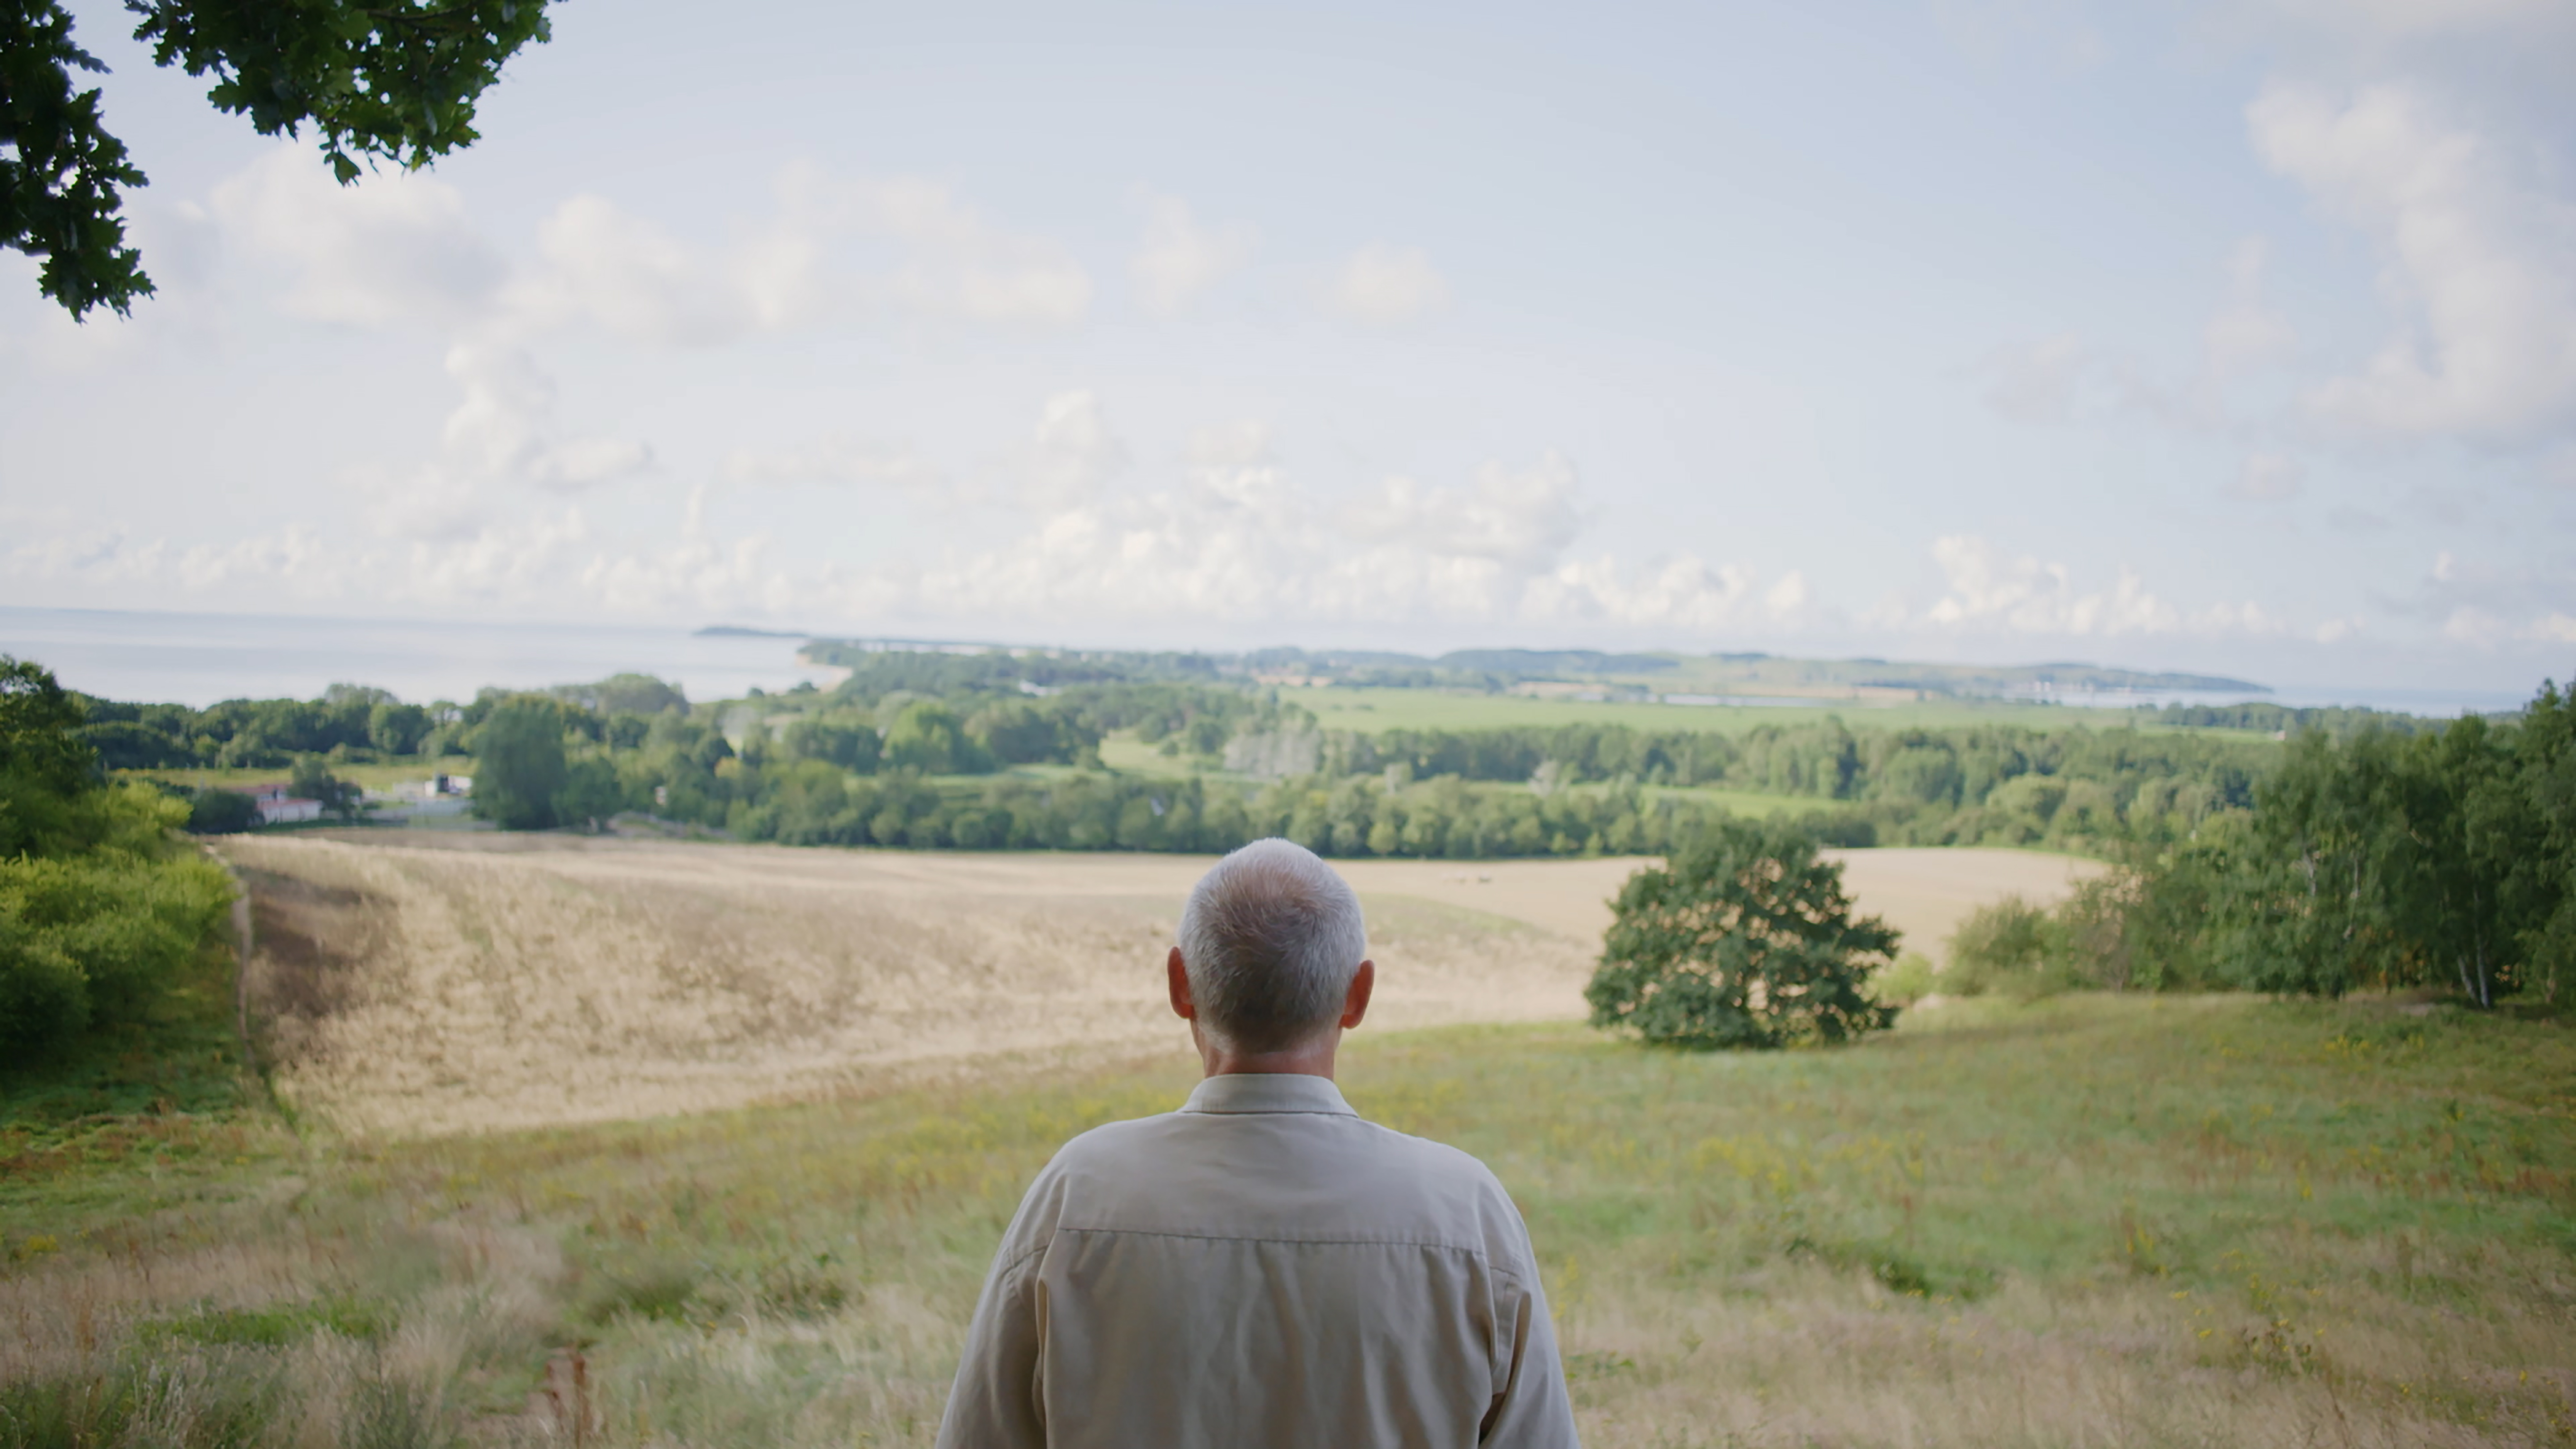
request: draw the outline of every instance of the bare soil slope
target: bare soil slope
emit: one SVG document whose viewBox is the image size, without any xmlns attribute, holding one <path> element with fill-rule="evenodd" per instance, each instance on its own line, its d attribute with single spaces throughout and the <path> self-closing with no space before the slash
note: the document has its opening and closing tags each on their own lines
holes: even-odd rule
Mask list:
<svg viewBox="0 0 2576 1449">
<path fill-rule="evenodd" d="M 655 1115 L 865 1088 L 926 1075 L 1182 1048 L 1185 1031 L 1163 1005 L 1160 964 L 1184 893 L 1209 862 L 1197 857 L 841 851 L 542 836 L 368 831 L 344 836 L 239 837 L 225 847 L 252 890 L 257 942 L 248 980 L 282 1095 L 352 1133 L 403 1136 Z M 1369 906 L 1381 985 L 1372 1027 L 1575 1018 L 1611 896 L 1638 860 L 1480 863 L 1373 861 L 1344 866 Z M 1976 902 L 2014 889 L 2043 900 L 2066 888 L 2068 861 L 2004 852 L 1859 852 L 1850 873 L 1863 904 L 1909 930 L 1943 930 Z"/>
</svg>

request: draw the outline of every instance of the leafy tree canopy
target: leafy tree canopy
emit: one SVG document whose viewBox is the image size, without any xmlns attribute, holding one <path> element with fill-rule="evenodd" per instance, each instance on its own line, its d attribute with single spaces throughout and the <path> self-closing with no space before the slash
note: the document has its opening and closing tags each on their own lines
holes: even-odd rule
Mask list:
<svg viewBox="0 0 2576 1449">
<path fill-rule="evenodd" d="M 1648 1042 L 1695 1048 L 1771 1048 L 1802 1040 L 1842 1041 L 1891 1025 L 1896 1012 L 1863 994 L 1870 972 L 1896 950 L 1898 933 L 1873 916 L 1853 920 L 1839 865 L 1821 861 L 1813 838 L 1786 827 L 1725 819 L 1673 854 L 1666 867 L 1632 875 L 1617 898 L 1600 965 L 1586 991 L 1594 1026 L 1632 1031 Z"/>
<path fill-rule="evenodd" d="M 475 811 L 509 829 L 544 829 L 558 823 L 557 798 L 570 780 L 564 740 L 566 711 L 557 701 L 538 695 L 520 695 L 502 702 L 485 717 L 474 738 L 475 771 L 471 798 Z"/>
<path fill-rule="evenodd" d="M 475 104 L 513 54 L 550 34 L 542 0 L 126 0 L 157 63 L 215 79 L 207 97 L 218 110 L 247 117 L 261 135 L 299 134 L 309 121 L 338 180 L 347 185 L 378 159 L 412 170 L 476 141 Z M 124 234 L 122 191 L 147 184 L 123 143 L 105 129 L 98 89 L 75 86 L 74 71 L 103 72 L 106 66 L 72 40 L 72 19 L 59 0 L 0 0 L 0 243 L 40 259 L 39 289 L 79 319 L 101 304 L 121 314 L 155 289 Z"/>
</svg>

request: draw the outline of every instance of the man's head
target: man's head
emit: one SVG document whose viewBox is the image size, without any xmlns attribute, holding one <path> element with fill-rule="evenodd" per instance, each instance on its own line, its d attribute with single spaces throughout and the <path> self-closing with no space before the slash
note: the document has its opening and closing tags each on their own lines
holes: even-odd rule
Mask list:
<svg viewBox="0 0 2576 1449">
<path fill-rule="evenodd" d="M 1353 981 L 1368 951 L 1359 899 L 1344 880 L 1313 853 L 1285 839 L 1256 841 L 1229 854 L 1194 886 L 1182 913 L 1176 947 L 1199 1028 L 1237 1053 L 1268 1054 L 1291 1050 L 1319 1036 L 1344 1018 Z"/>
</svg>

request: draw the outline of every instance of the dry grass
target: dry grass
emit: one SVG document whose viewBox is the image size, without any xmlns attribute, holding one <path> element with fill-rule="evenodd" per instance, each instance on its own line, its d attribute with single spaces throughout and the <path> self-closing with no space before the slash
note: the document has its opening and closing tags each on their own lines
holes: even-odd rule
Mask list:
<svg viewBox="0 0 2576 1449">
<path fill-rule="evenodd" d="M 280 1097 L 348 1134 L 416 1135 L 658 1115 L 864 1089 L 928 1077 L 987 1076 L 1005 1060 L 1030 1071 L 1179 1044 L 1184 1037 L 1163 1003 L 1159 964 L 1185 891 L 1208 862 L 1193 857 L 920 854 L 538 837 L 358 833 L 341 839 L 248 837 L 226 847 L 254 891 L 259 950 L 249 973 Z M 1368 899 L 1381 974 L 1377 1028 L 1576 1019 L 1610 896 L 1635 860 L 1506 863 L 1358 862 L 1345 868 Z M 1856 852 L 1847 865 L 1863 904 L 1912 929 L 1944 932 L 1975 903 L 2012 890 L 2047 901 L 2090 863 L 2005 851 Z"/>
<path fill-rule="evenodd" d="M 893 1081 L 989 1074 L 1001 1058 L 1038 1070 L 1186 1042 L 1163 1000 L 1161 966 L 1182 894 L 1205 862 L 1151 857 L 972 857 L 555 839 L 536 849 L 395 845 L 246 837 L 227 847 L 255 894 L 258 947 L 249 976 L 281 1098 L 349 1134 L 414 1135 L 658 1115 L 880 1087 Z M 1395 894 L 1371 902 L 1385 988 L 1376 1011 L 1387 1028 L 1577 1016 L 1590 956 L 1576 939 L 1463 907 Z"/>
</svg>

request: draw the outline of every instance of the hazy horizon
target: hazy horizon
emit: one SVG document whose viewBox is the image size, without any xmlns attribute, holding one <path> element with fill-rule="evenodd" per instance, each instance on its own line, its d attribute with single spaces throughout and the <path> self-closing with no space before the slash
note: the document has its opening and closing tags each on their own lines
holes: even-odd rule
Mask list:
<svg viewBox="0 0 2576 1449">
<path fill-rule="evenodd" d="M 858 637 L 796 631 L 726 636 L 703 632 L 723 625 L 335 618 L 36 608 L 0 604 L 0 652 L 35 659 L 55 670 L 64 686 L 107 699 L 206 706 L 228 698 L 312 698 L 340 682 L 386 688 L 407 701 L 467 700 L 485 686 L 534 689 L 589 682 L 620 672 L 648 673 L 673 681 L 697 701 L 740 696 L 754 685 L 774 694 L 808 681 L 828 688 L 839 671 L 798 662 L 795 651 L 809 638 Z M 2258 691 L 2154 690 L 2129 698 L 2103 695 L 2106 716 L 2133 702 L 2225 703 L 2248 699 L 2297 707 L 2351 705 L 2436 716 L 2514 709 L 2528 702 L 2541 681 L 2495 690 L 2252 680 Z M 1780 656 L 1905 664 L 2060 665 L 2123 669 L 2117 661 L 2031 658 L 2004 662 L 1809 654 Z M 1013 648 L 1115 648 L 1032 637 L 1013 640 L 917 640 L 923 644 L 989 644 Z M 1275 639 L 1257 647 L 1321 647 Z"/>
</svg>

